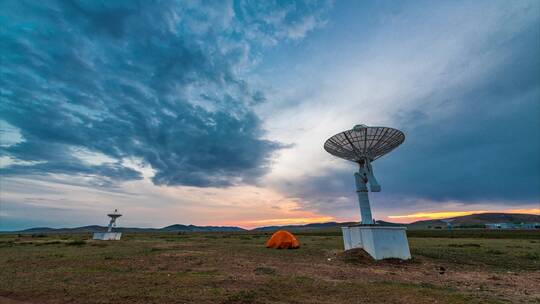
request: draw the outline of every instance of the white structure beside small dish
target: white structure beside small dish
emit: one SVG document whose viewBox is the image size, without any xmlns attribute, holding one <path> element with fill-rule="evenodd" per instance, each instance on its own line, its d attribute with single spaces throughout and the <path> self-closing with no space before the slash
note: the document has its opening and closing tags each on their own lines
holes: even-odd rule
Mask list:
<svg viewBox="0 0 540 304">
<path fill-rule="evenodd" d="M 371 163 L 375 160 L 386 154 L 404 142 L 405 136 L 400 130 L 386 127 L 369 127 L 365 125 L 356 125 L 352 129 L 334 135 L 325 142 L 324 149 L 332 155 L 355 162 L 359 165 L 359 170 L 354 175 L 361 216 L 361 225 L 342 227 L 343 238 L 345 250 L 356 248 L 362 248 L 376 260 L 388 258 L 411 259 L 406 233 L 406 227 L 384 226 L 378 225 L 374 222 L 369 201 L 368 192 L 380 192 L 381 188 L 374 176 Z M 367 186 L 368 182 L 370 186 L 369 191 Z"/>
<path fill-rule="evenodd" d="M 107 214 L 110 218 L 110 222 L 109 223 L 107 232 L 97 232 L 93 234 L 93 239 L 96 240 L 120 240 L 123 233 L 119 232 L 113 232 L 111 228 L 116 227 L 116 219 L 122 216 L 122 215 L 118 213 L 117 209 L 115 209 L 114 213 Z"/>
</svg>

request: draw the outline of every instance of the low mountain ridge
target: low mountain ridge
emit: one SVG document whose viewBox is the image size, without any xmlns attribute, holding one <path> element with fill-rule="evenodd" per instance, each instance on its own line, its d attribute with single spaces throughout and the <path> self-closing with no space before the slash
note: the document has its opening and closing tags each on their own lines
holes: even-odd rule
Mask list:
<svg viewBox="0 0 540 304">
<path fill-rule="evenodd" d="M 475 224 L 498 223 L 531 223 L 540 222 L 540 215 L 531 214 L 509 213 L 481 213 L 475 214 L 451 218 L 447 219 L 453 224 L 460 223 Z"/>
<path fill-rule="evenodd" d="M 464 226 L 481 226 L 490 223 L 540 223 L 540 215 L 530 214 L 508 213 L 479 213 L 469 215 L 440 219 L 416 221 L 407 225 L 408 227 L 416 229 L 438 227 L 447 227 L 449 224 L 455 227 Z"/>
<path fill-rule="evenodd" d="M 290 231 L 299 230 L 303 231 L 310 230 L 329 228 L 339 228 L 345 226 L 358 225 L 358 222 L 327 222 L 325 223 L 314 223 L 302 225 L 296 225 L 274 226 L 270 226 L 258 227 L 251 230 L 256 231 L 265 231 L 286 230 L 292 230 Z M 387 226 L 405 226 L 405 224 L 401 224 L 382 221 L 376 221 L 377 224 Z"/>
<path fill-rule="evenodd" d="M 324 223 L 314 223 L 302 225 L 295 225 L 273 226 L 268 226 L 258 227 L 251 230 L 255 231 L 264 231 L 287 230 L 309 230 L 325 228 L 333 228 L 342 225 L 346 224 L 344 223 L 331 222 L 328 222 Z"/>
<path fill-rule="evenodd" d="M 394 223 L 382 221 L 376 221 L 377 224 L 388 226 L 404 226 L 410 229 L 423 229 L 439 227 L 444 228 L 450 224 L 455 227 L 480 226 L 489 223 L 540 223 L 540 215 L 532 214 L 504 213 L 480 213 L 463 216 L 442 219 L 424 220 L 413 222 L 408 224 Z M 302 225 L 267 226 L 259 227 L 249 230 L 243 228 L 232 226 L 203 226 L 176 224 L 160 228 L 150 228 L 122 227 L 114 228 L 115 231 L 122 232 L 230 232 L 253 231 L 274 231 L 279 230 L 306 231 L 326 228 L 331 229 L 351 225 L 357 225 L 357 222 L 328 222 L 324 223 L 314 223 Z M 39 227 L 18 231 L 10 231 L 17 233 L 83 233 L 104 232 L 108 230 L 106 226 L 91 225 L 82 227 L 70 228 L 57 228 Z"/>
<path fill-rule="evenodd" d="M 128 233 L 143 232 L 205 232 L 220 231 L 224 232 L 245 231 L 245 229 L 239 227 L 219 226 L 201 226 L 189 225 L 175 224 L 161 228 L 148 228 L 126 227 L 115 227 L 113 231 L 118 232 Z M 83 233 L 106 232 L 108 228 L 107 226 L 91 225 L 89 226 L 71 228 L 56 228 L 40 227 L 27 229 L 19 231 L 12 231 L 16 233 Z"/>
<path fill-rule="evenodd" d="M 221 231 L 225 232 L 236 231 L 245 231 L 245 229 L 239 227 L 229 226 L 201 226 L 189 225 L 175 224 L 159 229 L 161 231 L 184 232 L 182 231 L 191 232 L 202 232 Z"/>
</svg>

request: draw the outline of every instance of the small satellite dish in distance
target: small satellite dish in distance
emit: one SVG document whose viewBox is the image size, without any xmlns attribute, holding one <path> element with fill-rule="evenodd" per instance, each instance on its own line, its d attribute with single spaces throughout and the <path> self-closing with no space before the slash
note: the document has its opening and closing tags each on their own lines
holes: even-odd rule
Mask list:
<svg viewBox="0 0 540 304">
<path fill-rule="evenodd" d="M 118 213 L 118 211 L 119 210 L 115 209 L 114 213 L 112 213 L 106 214 L 111 218 L 108 227 L 108 232 L 112 232 L 112 228 L 115 227 L 116 227 L 116 222 L 117 218 L 121 217 L 122 215 Z"/>
<path fill-rule="evenodd" d="M 95 240 L 120 240 L 123 233 L 119 232 L 113 232 L 113 227 L 116 227 L 116 221 L 118 218 L 122 216 L 122 214 L 119 214 L 117 209 L 115 209 L 113 213 L 106 214 L 109 218 L 110 216 L 109 226 L 108 224 L 107 232 L 98 232 L 94 233 L 93 238 Z"/>
</svg>

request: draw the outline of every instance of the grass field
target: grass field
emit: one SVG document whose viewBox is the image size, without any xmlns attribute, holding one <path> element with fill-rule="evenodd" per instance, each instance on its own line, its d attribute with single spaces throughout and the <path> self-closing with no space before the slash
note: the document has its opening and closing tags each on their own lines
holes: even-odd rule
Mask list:
<svg viewBox="0 0 540 304">
<path fill-rule="evenodd" d="M 122 241 L 92 241 L 89 234 L 71 235 L 0 235 L 0 302 L 11 303 L 540 303 L 540 231 L 534 231 L 491 235 L 485 231 L 472 231 L 450 234 L 444 231 L 410 232 L 409 239 L 413 260 L 407 262 L 391 261 L 373 262 L 360 251 L 343 252 L 341 237 L 333 231 L 297 233 L 302 246 L 299 250 L 275 250 L 263 248 L 268 233 L 125 234 Z"/>
</svg>

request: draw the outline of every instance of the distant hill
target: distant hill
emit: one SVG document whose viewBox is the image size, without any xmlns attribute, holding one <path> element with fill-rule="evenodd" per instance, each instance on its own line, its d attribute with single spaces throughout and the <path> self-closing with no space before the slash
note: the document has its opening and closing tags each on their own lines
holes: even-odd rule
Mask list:
<svg viewBox="0 0 540 304">
<path fill-rule="evenodd" d="M 409 229 L 426 229 L 438 227 L 444 228 L 448 226 L 448 223 L 443 221 L 444 220 L 435 219 L 437 220 L 423 220 L 414 222 L 406 225 Z"/>
<path fill-rule="evenodd" d="M 114 228 L 114 231 L 119 232 L 160 232 L 204 232 L 221 231 L 226 232 L 241 231 L 245 231 L 245 229 L 239 227 L 219 226 L 204 226 L 186 225 L 177 224 L 161 228 L 146 228 L 124 227 L 120 227 Z M 43 227 L 32 228 L 13 232 L 26 233 L 85 233 L 104 232 L 108 230 L 106 226 L 91 225 L 93 226 L 87 226 L 72 228 L 57 228 L 59 229 Z"/>
<path fill-rule="evenodd" d="M 295 225 L 273 226 L 269 226 L 259 227 L 252 230 L 257 231 L 266 231 L 287 230 L 310 230 L 326 228 L 334 228 L 349 224 L 356 224 L 354 223 L 342 223 L 332 222 L 328 222 L 326 223 L 314 223 L 302 225 Z"/>
<path fill-rule="evenodd" d="M 477 224 L 509 222 L 514 223 L 529 223 L 540 222 L 540 215 L 529 214 L 497 213 L 481 213 L 479 214 L 475 214 L 464 216 L 456 217 L 449 219 L 454 224 L 459 224 L 463 223 L 470 224 Z"/>
<path fill-rule="evenodd" d="M 239 227 L 223 226 L 204 226 L 186 225 L 177 224 L 169 226 L 159 229 L 161 231 L 184 232 L 200 232 L 221 231 L 227 232 L 236 231 L 245 231 L 245 229 Z"/>
<path fill-rule="evenodd" d="M 271 231 L 282 230 L 301 231 L 321 229 L 328 228 L 339 228 L 344 226 L 355 225 L 360 224 L 357 222 L 327 222 L 325 223 L 314 223 L 302 225 L 295 225 L 275 226 L 271 226 L 259 227 L 251 230 L 256 231 Z M 391 226 L 406 226 L 403 224 L 393 223 L 389 222 L 381 221 L 376 221 L 376 223 L 380 225 Z"/>
<path fill-rule="evenodd" d="M 477 225 L 479 226 L 490 223 L 540 223 L 540 215 L 528 214 L 498 213 L 481 213 L 477 214 L 442 219 L 428 220 L 417 221 L 409 224 L 406 226 L 413 229 L 421 229 L 439 227 L 445 228 L 450 224 L 455 227 L 464 226 L 473 226 Z"/>
<path fill-rule="evenodd" d="M 377 224 L 387 226 L 404 226 L 410 229 L 426 229 L 438 227 L 445 228 L 450 222 L 454 227 L 465 226 L 463 227 L 481 226 L 488 223 L 540 223 L 540 215 L 528 214 L 494 213 L 483 213 L 464 216 L 442 219 L 416 221 L 408 224 L 386 222 L 384 221 L 376 221 Z M 338 228 L 343 226 L 359 224 L 355 222 L 345 222 L 341 223 L 337 222 L 328 222 L 326 223 L 318 223 L 302 225 L 268 226 L 255 228 L 254 231 L 272 231 L 281 230 L 302 231 L 329 228 Z"/>
<path fill-rule="evenodd" d="M 99 232 L 106 231 L 107 227 L 100 226 L 96 225 L 91 225 L 93 226 L 87 226 L 72 228 L 60 228 L 56 229 L 56 228 L 41 227 L 26 229 L 27 230 L 16 231 L 14 232 L 33 233 L 72 233 L 95 232 Z"/>
</svg>

